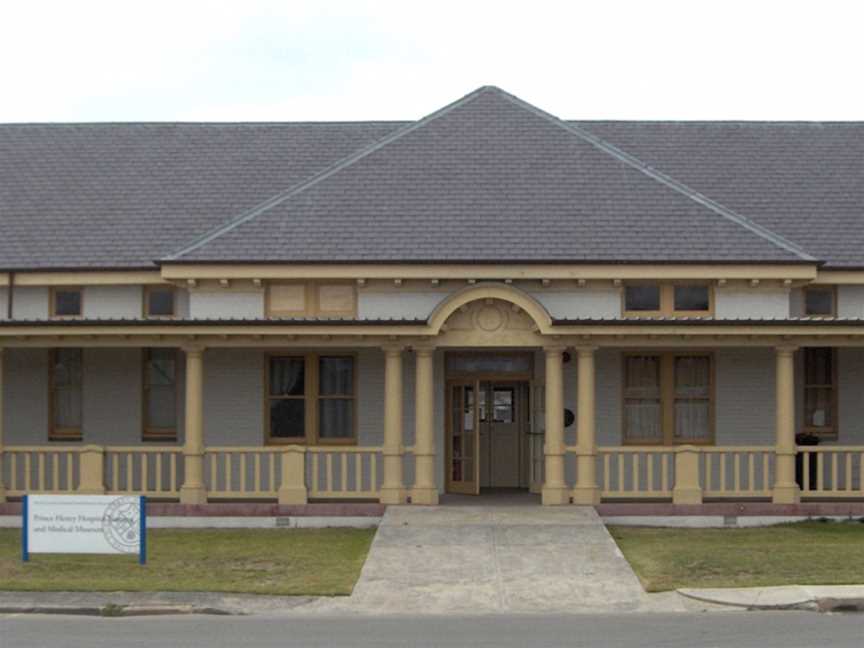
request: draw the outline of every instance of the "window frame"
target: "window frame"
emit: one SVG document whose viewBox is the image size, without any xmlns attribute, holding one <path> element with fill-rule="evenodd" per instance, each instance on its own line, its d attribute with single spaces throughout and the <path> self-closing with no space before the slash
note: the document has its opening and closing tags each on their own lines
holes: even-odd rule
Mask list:
<svg viewBox="0 0 864 648">
<path fill-rule="evenodd" d="M 837 440 L 839 436 L 839 407 L 838 360 L 839 356 L 837 347 L 825 347 L 815 346 L 802 348 L 801 376 L 802 424 L 801 431 L 818 437 L 823 440 Z M 806 424 L 809 419 L 807 409 L 807 389 L 831 389 L 831 417 L 832 423 L 831 427 L 823 426 L 819 427 Z M 807 384 L 807 351 L 826 348 L 831 354 L 831 373 L 832 385 Z"/>
<path fill-rule="evenodd" d="M 355 284 L 343 281 L 277 281 L 268 283 L 265 290 L 265 312 L 268 317 L 278 318 L 282 317 L 287 318 L 312 317 L 332 319 L 350 317 L 356 317 L 358 302 L 357 288 Z M 272 305 L 272 292 L 274 288 L 281 286 L 302 286 L 304 293 L 304 309 L 296 310 L 274 309 Z M 320 289 L 328 287 L 342 287 L 350 289 L 352 296 L 352 308 L 347 310 L 329 311 L 322 311 L 320 304 Z"/>
<path fill-rule="evenodd" d="M 64 347 L 49 349 L 48 370 L 48 442 L 62 442 L 83 441 L 84 413 L 83 405 L 84 401 L 84 349 L 79 347 Z M 80 354 L 80 371 L 81 375 L 80 386 L 80 404 L 81 418 L 80 425 L 76 428 L 60 427 L 56 426 L 56 418 L 55 395 L 56 391 L 55 378 L 55 369 L 57 362 L 57 354 L 59 350 L 76 349 Z"/>
<path fill-rule="evenodd" d="M 357 353 L 353 352 L 334 351 L 332 352 L 286 352 L 273 351 L 264 354 L 263 379 L 264 445 L 322 445 L 341 446 L 358 444 L 358 402 L 359 366 Z M 305 435 L 301 437 L 273 437 L 271 433 L 270 404 L 273 399 L 284 399 L 305 400 L 304 417 Z M 304 396 L 270 396 L 271 385 L 270 364 L 272 358 L 302 358 L 304 362 Z M 340 399 L 345 400 L 350 398 L 353 402 L 352 415 L 352 437 L 343 437 L 321 438 L 319 426 L 319 401 L 329 399 Z M 336 395 L 320 396 L 320 361 L 322 357 L 350 358 L 353 365 L 352 396 Z"/>
<path fill-rule="evenodd" d="M 177 290 L 175 286 L 171 285 L 157 284 L 159 285 L 148 285 L 144 287 L 142 310 L 142 316 L 146 319 L 175 319 L 177 316 Z M 152 293 L 159 291 L 170 291 L 172 298 L 172 313 L 169 315 L 160 315 L 150 314 L 150 301 Z"/>
<path fill-rule="evenodd" d="M 84 294 L 84 289 L 80 286 L 51 286 L 49 293 L 49 314 L 51 319 L 72 319 L 83 318 L 85 309 Z M 80 310 L 78 314 L 74 315 L 67 315 L 57 314 L 57 294 L 63 292 L 77 292 L 79 296 Z"/>
<path fill-rule="evenodd" d="M 621 311 L 624 317 L 639 318 L 682 317 L 709 318 L 714 316 L 715 310 L 715 287 L 711 282 L 699 281 L 684 281 L 668 282 L 646 281 L 631 281 L 623 284 L 621 291 Z M 660 306 L 659 310 L 648 311 L 628 310 L 626 298 L 626 287 L 638 285 L 655 285 L 659 287 L 660 295 Z M 698 286 L 707 288 L 709 306 L 707 310 L 675 310 L 675 287 Z"/>
<path fill-rule="evenodd" d="M 174 429 L 153 427 L 149 426 L 148 413 L 149 370 L 148 365 L 153 349 L 166 347 L 149 347 L 142 349 L 142 380 L 141 384 L 142 390 L 142 415 L 141 420 L 142 424 L 141 437 L 142 442 L 172 442 L 176 443 L 179 439 L 179 433 L 181 410 L 180 387 L 180 373 L 181 361 L 179 349 L 173 349 L 175 356 L 175 374 L 174 378 L 175 406 L 176 417 Z"/>
<path fill-rule="evenodd" d="M 716 363 L 713 351 L 695 350 L 645 350 L 643 351 L 628 351 L 622 354 L 621 393 L 620 407 L 621 425 L 621 443 L 625 446 L 663 446 L 696 445 L 713 446 L 716 442 Z M 626 386 L 627 357 L 659 357 L 660 424 L 662 436 L 659 440 L 628 440 L 626 418 Z M 708 403 L 709 411 L 709 432 L 707 437 L 696 439 L 682 439 L 675 436 L 675 359 L 681 357 L 706 357 L 709 363 Z"/>
<path fill-rule="evenodd" d="M 802 308 L 805 317 L 818 318 L 833 317 L 837 317 L 837 301 L 838 297 L 837 292 L 837 287 L 834 285 L 810 285 L 803 288 L 803 299 Z M 826 292 L 831 294 L 831 312 L 827 314 L 812 314 L 807 312 L 807 295 L 812 292 Z"/>
</svg>

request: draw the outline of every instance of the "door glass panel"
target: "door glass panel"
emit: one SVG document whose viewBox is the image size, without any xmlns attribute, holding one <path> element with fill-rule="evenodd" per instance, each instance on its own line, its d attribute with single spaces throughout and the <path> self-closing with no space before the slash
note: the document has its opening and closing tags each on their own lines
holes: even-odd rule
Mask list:
<svg viewBox="0 0 864 648">
<path fill-rule="evenodd" d="M 496 388 L 493 393 L 494 407 L 494 423 L 514 423 L 514 390 L 511 388 Z"/>
</svg>

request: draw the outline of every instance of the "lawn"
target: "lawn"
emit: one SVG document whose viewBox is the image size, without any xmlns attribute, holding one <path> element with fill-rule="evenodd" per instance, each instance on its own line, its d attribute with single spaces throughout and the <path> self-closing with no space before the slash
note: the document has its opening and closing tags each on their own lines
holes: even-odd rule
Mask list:
<svg viewBox="0 0 864 648">
<path fill-rule="evenodd" d="M 182 530 L 157 529 L 148 531 L 148 565 L 141 567 L 137 562 L 137 556 L 51 555 L 31 555 L 30 563 L 21 563 L 20 530 L 0 529 L 0 590 L 35 591 L 207 591 L 285 595 L 347 595 L 351 593 L 366 557 L 375 530 L 356 529 Z"/>
<path fill-rule="evenodd" d="M 751 529 L 697 529 L 645 528 L 610 526 L 609 530 L 645 587 L 650 592 L 664 591 L 684 587 L 747 587 L 796 584 L 803 585 L 864 584 L 864 524 L 857 522 L 820 522 L 814 521 Z"/>
</svg>

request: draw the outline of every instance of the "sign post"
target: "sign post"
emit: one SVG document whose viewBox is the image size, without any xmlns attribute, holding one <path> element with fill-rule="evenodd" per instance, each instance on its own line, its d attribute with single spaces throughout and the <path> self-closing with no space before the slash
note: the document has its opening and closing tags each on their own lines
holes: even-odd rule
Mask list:
<svg viewBox="0 0 864 648">
<path fill-rule="evenodd" d="M 146 564 L 147 553 L 146 534 L 146 496 L 62 495 L 27 495 L 23 497 L 22 514 L 22 561 L 27 562 L 32 553 L 138 554 L 140 565 Z"/>
</svg>

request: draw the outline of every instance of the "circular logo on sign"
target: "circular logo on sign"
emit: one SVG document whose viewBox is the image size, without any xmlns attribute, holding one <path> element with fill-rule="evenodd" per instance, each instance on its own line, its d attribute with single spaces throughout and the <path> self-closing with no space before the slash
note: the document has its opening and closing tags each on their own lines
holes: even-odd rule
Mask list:
<svg viewBox="0 0 864 648">
<path fill-rule="evenodd" d="M 120 552 L 129 553 L 138 552 L 140 541 L 139 535 L 140 523 L 139 497 L 131 496 L 116 498 L 106 509 L 102 519 L 102 527 L 104 535 L 109 544 Z"/>
</svg>

